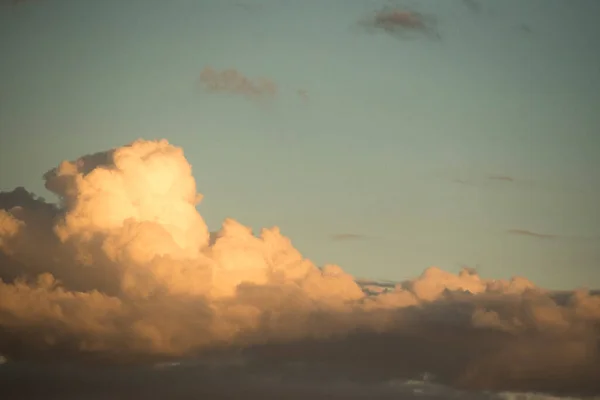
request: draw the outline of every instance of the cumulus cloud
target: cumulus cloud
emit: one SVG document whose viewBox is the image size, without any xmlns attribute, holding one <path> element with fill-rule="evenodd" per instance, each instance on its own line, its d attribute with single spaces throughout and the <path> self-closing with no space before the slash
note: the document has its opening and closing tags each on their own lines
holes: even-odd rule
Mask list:
<svg viewBox="0 0 600 400">
<path fill-rule="evenodd" d="M 203 69 L 200 74 L 200 83 L 205 90 L 212 92 L 222 92 L 241 95 L 249 97 L 272 97 L 276 95 L 278 91 L 277 84 L 271 80 L 264 78 L 251 79 L 234 69 L 227 69 L 219 71 L 209 66 Z"/>
<path fill-rule="evenodd" d="M 584 394 L 600 392 L 600 358 L 598 344 L 600 317 L 600 298 L 584 291 L 558 297 L 519 276 L 508 280 L 486 280 L 470 269 L 454 275 L 432 266 L 419 277 L 377 290 L 373 283 L 361 284 L 335 264 L 318 267 L 299 253 L 277 227 L 264 229 L 255 237 L 250 228 L 227 218 L 218 232 L 211 234 L 196 207 L 201 199 L 183 150 L 165 141 L 138 140 L 126 146 L 61 163 L 44 175 L 47 188 L 60 197 L 60 205 L 52 205 L 21 188 L 0 195 L 0 355 L 8 361 L 2 368 L 28 361 L 59 360 L 96 363 L 152 363 L 177 359 L 176 365 L 194 365 L 179 374 L 195 392 L 213 396 L 220 378 L 226 391 L 234 380 L 253 386 L 258 378 L 267 380 L 265 388 L 296 391 L 288 379 L 301 379 L 304 387 L 324 379 L 389 388 L 390 382 L 427 379 L 455 390 L 510 390 Z M 138 373 L 151 380 L 167 379 L 145 369 Z M 403 384 L 385 395 L 396 395 L 408 387 Z M 358 393 L 358 389 L 345 387 L 340 393 Z M 118 389 L 127 392 L 129 385 L 124 382 Z"/>
</svg>

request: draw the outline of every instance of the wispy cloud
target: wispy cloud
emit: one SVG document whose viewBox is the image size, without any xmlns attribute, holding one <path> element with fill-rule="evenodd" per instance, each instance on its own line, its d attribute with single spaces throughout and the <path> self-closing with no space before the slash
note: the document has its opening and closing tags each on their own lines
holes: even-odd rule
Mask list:
<svg viewBox="0 0 600 400">
<path fill-rule="evenodd" d="M 452 182 L 463 185 L 475 186 L 475 184 L 467 180 L 463 179 L 455 178 L 457 179 L 453 179 Z"/>
<path fill-rule="evenodd" d="M 353 240 L 351 241 L 358 240 L 363 240 L 367 238 L 367 236 L 359 234 L 349 233 L 337 233 L 339 234 L 334 234 L 329 237 L 334 241 L 348 241 Z"/>
<path fill-rule="evenodd" d="M 207 90 L 213 92 L 224 92 L 252 97 L 272 97 L 276 95 L 278 91 L 278 85 L 271 80 L 264 78 L 259 78 L 251 79 L 235 69 L 227 69 L 219 71 L 209 66 L 201 71 L 199 80 L 201 85 Z"/>
<path fill-rule="evenodd" d="M 474 0 L 462 0 L 463 5 L 469 9 L 471 11 L 475 13 L 479 13 L 480 12 L 482 8 L 480 3 L 478 1 Z"/>
<path fill-rule="evenodd" d="M 487 177 L 489 178 L 487 179 L 491 180 L 504 181 L 513 182 L 515 179 L 509 176 L 501 175 L 491 175 Z"/>
<path fill-rule="evenodd" d="M 448 177 L 448 179 L 455 183 L 463 185 L 485 187 L 492 187 L 496 185 L 500 185 L 507 184 L 516 185 L 523 188 L 530 188 L 535 185 L 534 181 L 508 175 L 496 174 L 490 174 L 488 175 L 484 175 L 465 177 L 467 176 L 452 177 Z"/>
<path fill-rule="evenodd" d="M 522 229 L 512 229 L 507 231 L 507 233 L 514 235 L 527 236 L 542 239 L 552 239 L 557 238 L 557 235 L 540 233 Z"/>
</svg>

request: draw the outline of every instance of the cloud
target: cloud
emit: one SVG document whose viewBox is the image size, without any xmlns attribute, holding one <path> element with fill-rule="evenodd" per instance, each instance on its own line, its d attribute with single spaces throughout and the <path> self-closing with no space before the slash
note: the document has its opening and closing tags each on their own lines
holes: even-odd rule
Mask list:
<svg viewBox="0 0 600 400">
<path fill-rule="evenodd" d="M 463 185 L 475 186 L 476 185 L 466 180 L 462 179 L 455 178 L 457 179 L 453 179 L 452 182 Z"/>
<path fill-rule="evenodd" d="M 480 13 L 482 8 L 482 7 L 479 1 L 475 0 L 462 0 L 462 4 L 472 12 L 476 13 Z"/>
<path fill-rule="evenodd" d="M 531 27 L 527 24 L 520 24 L 515 28 L 517 29 L 519 33 L 528 35 L 533 33 L 533 31 Z"/>
<path fill-rule="evenodd" d="M 507 231 L 507 233 L 514 235 L 528 236 L 537 238 L 542 239 L 553 239 L 557 237 L 556 235 L 548 234 L 537 233 L 532 231 L 520 229 L 512 229 Z"/>
<path fill-rule="evenodd" d="M 486 177 L 487 182 L 488 181 L 492 181 L 511 182 L 515 182 L 518 181 L 514 178 L 510 176 L 504 175 L 490 175 Z M 455 178 L 451 180 L 455 183 L 466 185 L 475 186 L 479 185 L 478 184 L 475 180 L 470 180 L 459 178 Z M 484 185 L 487 183 L 485 182 L 480 181 L 479 184 Z"/>
<path fill-rule="evenodd" d="M 499 175 L 492 175 L 488 177 L 489 180 L 493 180 L 504 181 L 513 182 L 514 180 L 515 179 L 509 176 Z"/>
<path fill-rule="evenodd" d="M 421 13 L 405 8 L 396 8 L 384 7 L 371 15 L 360 19 L 357 25 L 369 33 L 383 32 L 401 38 L 410 38 L 416 35 L 437 39 L 441 38 L 436 26 L 437 22 L 435 17 Z"/>
<path fill-rule="evenodd" d="M 469 269 L 454 275 L 435 267 L 427 268 L 421 276 L 391 285 L 360 284 L 336 264 L 318 267 L 299 253 L 277 227 L 263 229 L 258 236 L 240 222 L 227 218 L 218 232 L 210 233 L 196 206 L 201 199 L 183 150 L 165 141 L 139 140 L 125 146 L 62 163 L 45 174 L 46 187 L 60 197 L 60 205 L 51 205 L 22 188 L 0 195 L 0 355 L 7 361 L 0 368 L 26 378 L 0 382 L 2 389 L 9 383 L 25 397 L 48 381 L 67 398 L 82 398 L 85 390 L 101 387 L 107 398 L 147 391 L 149 397 L 187 398 L 192 395 L 238 399 L 241 390 L 256 396 L 320 393 L 323 398 L 389 398 L 417 390 L 447 396 L 460 390 L 535 391 L 565 394 L 600 394 L 600 354 L 597 341 L 600 323 L 600 297 L 582 291 L 556 296 L 520 276 L 507 280 L 484 279 Z M 122 365 L 101 373 L 81 363 Z M 165 393 L 178 386 L 191 392 Z M 59 361 L 73 366 L 51 367 Z M 18 385 L 27 380 L 30 389 Z"/>
<path fill-rule="evenodd" d="M 247 96 L 248 97 L 274 97 L 278 91 L 277 85 L 271 80 L 264 78 L 251 79 L 234 69 L 227 69 L 219 71 L 209 66 L 201 70 L 199 82 L 204 89 L 211 92 L 222 92 Z"/>
<path fill-rule="evenodd" d="M 334 241 L 346 241 L 363 240 L 367 238 L 365 235 L 350 233 L 341 233 L 337 234 L 334 234 L 329 237 Z"/>
<path fill-rule="evenodd" d="M 445 179 L 461 185 L 473 187 L 488 188 L 498 188 L 503 187 L 506 185 L 511 185 L 511 187 L 527 190 L 548 190 L 544 183 L 525 178 L 517 177 L 507 175 L 494 174 L 490 175 L 475 175 L 467 176 L 463 175 L 458 177 L 454 176 L 449 176 Z"/>
<path fill-rule="evenodd" d="M 303 89 L 299 89 L 298 91 L 297 89 L 297 93 L 301 100 L 305 103 L 307 103 L 309 100 L 308 92 L 307 91 Z"/>
</svg>

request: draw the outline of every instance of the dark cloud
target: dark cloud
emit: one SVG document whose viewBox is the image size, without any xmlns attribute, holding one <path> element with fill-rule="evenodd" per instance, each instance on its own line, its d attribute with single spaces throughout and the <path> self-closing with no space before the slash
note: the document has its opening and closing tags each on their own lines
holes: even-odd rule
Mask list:
<svg viewBox="0 0 600 400">
<path fill-rule="evenodd" d="M 507 231 L 507 233 L 514 235 L 528 236 L 537 238 L 542 239 L 553 239 L 558 237 L 557 235 L 538 233 L 532 231 L 521 229 L 512 229 Z"/>
<path fill-rule="evenodd" d="M 358 24 L 361 27 L 368 33 L 383 32 L 399 38 L 411 38 L 419 36 L 438 39 L 441 38 L 437 28 L 437 20 L 435 17 L 405 8 L 385 7 L 371 15 L 361 19 Z"/>
<path fill-rule="evenodd" d="M 600 391 L 600 362 L 597 345 L 592 335 L 565 327 L 561 308 L 546 297 L 530 294 L 529 298 L 519 299 L 458 295 L 414 308 L 410 307 L 393 313 L 394 322 L 384 332 L 362 331 L 323 340 L 307 340 L 277 345 L 273 344 L 251 348 L 248 353 L 267 364 L 284 366 L 291 363 L 309 366 L 321 365 L 333 374 L 340 374 L 354 381 L 373 382 L 389 381 L 395 378 L 418 379 L 427 373 L 438 382 L 461 389 L 480 390 L 546 391 L 558 394 L 591 394 Z M 541 321 L 548 324 L 548 330 L 544 334 L 535 333 Z M 517 322 L 503 319 L 510 315 L 520 315 Z M 516 327 L 523 323 L 523 330 Z"/>
<path fill-rule="evenodd" d="M 373 311 L 372 321 L 388 320 L 386 328 L 371 329 L 367 327 L 331 336 L 276 341 L 265 338 L 265 343 L 232 349 L 216 349 L 197 357 L 143 367 L 133 366 L 94 367 L 78 364 L 65 365 L 14 363 L 6 364 L 0 377 L 1 390 L 19 393 L 19 399 L 38 398 L 82 398 L 93 393 L 98 398 L 114 398 L 118 395 L 151 398 L 191 399 L 206 396 L 213 398 L 276 398 L 381 399 L 404 398 L 502 398 L 483 391 L 534 392 L 568 396 L 594 395 L 600 393 L 600 356 L 597 339 L 598 327 L 590 324 L 598 314 L 600 298 L 581 292 L 564 295 L 560 303 L 551 296 L 534 290 L 510 296 L 497 294 L 473 295 L 450 291 L 436 301 L 390 311 Z M 344 324 L 344 314 L 315 314 L 306 322 L 315 328 L 329 320 L 336 324 Z M 267 315 L 259 331 L 271 332 Z"/>
<path fill-rule="evenodd" d="M 373 382 L 346 379 L 327 369 L 332 364 L 316 365 L 307 365 L 300 363 L 278 363 L 272 364 L 255 360 L 251 362 L 212 364 L 208 363 L 174 364 L 170 366 L 165 363 L 164 367 L 89 367 L 78 365 L 42 366 L 14 365 L 4 367 L 0 376 L 3 398 L 23 400 L 44 399 L 68 400 L 91 399 L 99 400 L 126 399 L 138 399 L 153 400 L 160 399 L 189 400 L 196 399 L 301 400 L 351 400 L 444 399 L 509 399 L 510 397 L 493 396 L 483 393 L 468 393 L 419 379 L 406 382 L 396 379 L 387 381 Z"/>
<path fill-rule="evenodd" d="M 236 94 L 251 97 L 272 97 L 276 95 L 278 91 L 277 84 L 271 80 L 264 78 L 251 79 L 234 69 L 216 70 L 211 67 L 205 67 L 200 74 L 200 83 L 205 90 L 212 92 L 222 92 Z"/>
</svg>

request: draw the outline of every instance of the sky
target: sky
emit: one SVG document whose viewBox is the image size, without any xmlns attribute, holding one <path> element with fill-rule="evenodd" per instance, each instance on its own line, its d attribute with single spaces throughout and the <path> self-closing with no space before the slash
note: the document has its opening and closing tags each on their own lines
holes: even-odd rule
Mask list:
<svg viewBox="0 0 600 400">
<path fill-rule="evenodd" d="M 464 265 L 478 268 L 482 275 L 500 279 L 519 274 L 547 288 L 600 287 L 600 156 L 600 56 L 595 39 L 600 37 L 600 4 L 593 0 L 517 0 L 468 2 L 427 0 L 392 3 L 424 14 L 429 30 L 406 35 L 366 27 L 359 22 L 383 9 L 383 1 L 253 1 L 131 0 L 127 1 L 31 0 L 14 6 L 5 1 L 0 6 L 0 191 L 22 186 L 52 201 L 54 196 L 44 188 L 43 174 L 63 161 L 124 145 L 138 139 L 165 139 L 184 150 L 203 199 L 198 208 L 211 231 L 216 231 L 229 216 L 258 231 L 263 227 L 278 226 L 300 252 L 317 264 L 336 263 L 353 276 L 402 281 L 433 265 L 452 272 Z M 231 89 L 231 79 L 246 82 Z M 265 79 L 261 84 L 247 84 L 253 79 Z"/>
<path fill-rule="evenodd" d="M 386 4 L 362 1 L 255 2 L 32 0 L 0 3 L 0 252 L 0 395 L 4 398 L 170 398 L 371 398 L 559 398 L 600 394 L 600 291 L 600 272 L 600 218 L 595 211 L 600 199 L 599 122 L 600 72 L 595 43 L 600 4 L 590 1 L 420 1 Z"/>
</svg>

